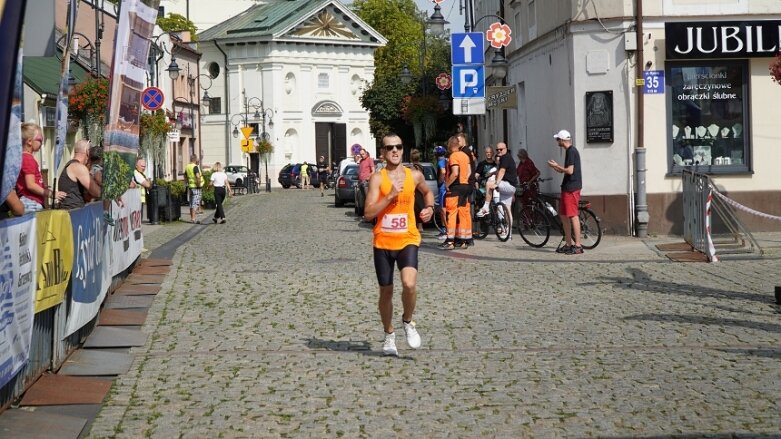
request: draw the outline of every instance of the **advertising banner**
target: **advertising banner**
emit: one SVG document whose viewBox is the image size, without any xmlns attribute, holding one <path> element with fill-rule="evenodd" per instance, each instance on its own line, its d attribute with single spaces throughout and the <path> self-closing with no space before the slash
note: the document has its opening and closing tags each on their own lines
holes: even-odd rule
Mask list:
<svg viewBox="0 0 781 439">
<path fill-rule="evenodd" d="M 74 31 L 78 9 L 80 2 L 75 0 L 70 0 L 68 8 L 68 16 L 66 32 L 67 37 L 62 60 L 60 75 L 60 83 L 56 108 L 56 131 L 54 161 L 54 173 L 58 172 L 62 157 L 64 144 L 66 140 L 68 108 L 68 98 L 70 87 L 69 83 L 70 69 L 70 56 Z"/>
<path fill-rule="evenodd" d="M 138 190 L 130 189 L 122 197 L 124 203 L 121 207 L 114 202 L 111 212 L 116 212 L 120 215 L 115 220 L 115 226 L 108 229 L 110 236 L 109 244 L 111 257 L 111 276 L 115 276 L 126 269 L 140 256 L 143 246 L 143 236 L 141 228 L 142 216 L 142 206 Z"/>
<path fill-rule="evenodd" d="M 19 48 L 19 44 L 26 0 L 0 2 L 0 174 L 0 202 L 4 201 L 14 186 L 21 167 L 21 156 L 22 152 L 21 135 L 18 128 L 21 122 L 22 94 L 22 52 Z"/>
<path fill-rule="evenodd" d="M 71 280 L 71 303 L 66 328 L 66 335 L 70 335 L 83 326 L 96 316 L 110 284 L 110 273 L 108 265 L 109 257 L 106 241 L 109 228 L 103 219 L 103 212 L 102 203 L 93 203 L 84 207 L 70 211 L 73 237 L 74 241 L 74 250 Z"/>
<path fill-rule="evenodd" d="M 34 308 L 35 281 L 34 276 L 37 259 L 35 241 L 35 216 L 27 215 L 23 217 L 8 219 L 0 223 L 0 387 L 5 386 L 28 360 L 32 335 Z"/>
<path fill-rule="evenodd" d="M 116 35 L 110 90 L 109 116 L 104 138 L 104 174 L 103 199 L 114 200 L 126 191 L 132 178 L 139 146 L 141 95 L 145 87 L 151 36 L 155 25 L 159 0 L 123 0 L 121 4 L 119 22 Z"/>
<path fill-rule="evenodd" d="M 61 303 L 64 299 L 65 292 L 69 281 L 73 264 L 73 234 L 69 212 L 65 210 L 47 210 L 36 213 L 37 254 L 39 255 L 35 300 L 35 312 L 37 313 Z"/>
</svg>

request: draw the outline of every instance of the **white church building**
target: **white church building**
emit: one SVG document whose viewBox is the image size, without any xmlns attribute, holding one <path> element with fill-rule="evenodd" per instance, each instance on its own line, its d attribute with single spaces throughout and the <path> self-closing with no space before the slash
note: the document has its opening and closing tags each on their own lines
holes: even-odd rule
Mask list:
<svg viewBox="0 0 781 439">
<path fill-rule="evenodd" d="M 240 13 L 198 34 L 198 48 L 201 53 L 200 72 L 211 77 L 211 85 L 206 81 L 200 81 L 211 99 L 201 121 L 202 164 L 207 168 L 217 161 L 230 165 L 249 165 L 255 172 L 260 171 L 261 181 L 266 180 L 266 165 L 259 154 L 241 152 L 241 128 L 246 124 L 254 129 L 251 135 L 253 142 L 266 138 L 272 143 L 273 152 L 268 159 L 268 176 L 275 187 L 279 170 L 288 163 L 315 162 L 320 155 L 325 156 L 330 163 L 349 155 L 350 146 L 357 143 L 374 149 L 375 139 L 369 129 L 369 113 L 362 108 L 360 101 L 362 91 L 374 78 L 374 51 L 387 43 L 383 37 L 337 0 L 278 0 L 252 6 Z M 218 8 L 220 2 L 208 2 Z"/>
</svg>

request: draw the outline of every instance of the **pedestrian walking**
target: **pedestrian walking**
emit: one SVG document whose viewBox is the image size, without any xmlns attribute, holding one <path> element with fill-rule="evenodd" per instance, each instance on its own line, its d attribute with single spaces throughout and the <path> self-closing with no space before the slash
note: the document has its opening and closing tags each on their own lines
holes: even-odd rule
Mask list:
<svg viewBox="0 0 781 439">
<path fill-rule="evenodd" d="M 580 238 L 580 223 L 578 215 L 578 208 L 582 186 L 581 162 L 578 150 L 573 146 L 570 133 L 566 130 L 561 130 L 553 136 L 558 145 L 565 150 L 564 166 L 560 165 L 554 160 L 549 160 L 548 165 L 557 172 L 564 174 L 561 185 L 561 198 L 559 212 L 565 235 L 565 245 L 559 248 L 557 252 L 573 255 L 583 253 Z"/>
<path fill-rule="evenodd" d="M 319 185 L 321 194 L 321 197 L 324 197 L 324 193 L 325 187 L 327 181 L 329 170 L 327 162 L 325 160 L 325 156 L 321 155 L 316 166 L 318 174 Z"/>
<path fill-rule="evenodd" d="M 198 155 L 192 155 L 189 164 L 185 166 L 185 174 L 187 178 L 188 185 L 188 189 L 190 193 L 190 211 L 191 223 L 200 224 L 198 217 L 202 193 L 203 177 L 200 169 L 198 165 Z"/>
<path fill-rule="evenodd" d="M 222 224 L 226 223 L 225 213 L 224 212 L 223 203 L 227 197 L 231 197 L 231 190 L 227 175 L 223 170 L 223 167 L 220 162 L 216 162 L 213 167 L 213 171 L 211 175 L 209 184 L 211 184 L 214 188 L 216 209 L 213 218 L 213 222 Z"/>
<path fill-rule="evenodd" d="M 378 172 L 371 175 L 364 212 L 366 220 L 377 219 L 373 232 L 373 254 L 380 295 L 378 306 L 384 331 L 383 354 L 398 356 L 395 340 L 395 330 L 392 322 L 393 312 L 393 286 L 394 264 L 399 268 L 402 285 L 402 303 L 403 307 L 402 324 L 409 347 L 415 349 L 421 346 L 421 338 L 412 319 L 416 303 L 416 289 L 418 266 L 418 250 L 421 240 L 414 211 L 414 199 L 416 190 L 423 194 L 425 206 L 420 215 L 420 220 L 426 222 L 430 220 L 434 210 L 434 195 L 429 189 L 421 172 L 402 166 L 403 145 L 399 136 L 395 134 L 386 134 L 382 140 L 383 155 L 386 160 L 386 166 Z"/>
</svg>

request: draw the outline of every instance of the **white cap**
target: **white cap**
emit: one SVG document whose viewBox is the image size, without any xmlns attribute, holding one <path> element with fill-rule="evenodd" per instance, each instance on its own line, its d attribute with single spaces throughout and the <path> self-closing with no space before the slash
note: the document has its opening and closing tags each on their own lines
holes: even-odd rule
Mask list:
<svg viewBox="0 0 781 439">
<path fill-rule="evenodd" d="M 569 131 L 565 130 L 561 130 L 553 136 L 555 140 L 556 139 L 570 140 L 571 139 L 571 135 Z"/>
</svg>

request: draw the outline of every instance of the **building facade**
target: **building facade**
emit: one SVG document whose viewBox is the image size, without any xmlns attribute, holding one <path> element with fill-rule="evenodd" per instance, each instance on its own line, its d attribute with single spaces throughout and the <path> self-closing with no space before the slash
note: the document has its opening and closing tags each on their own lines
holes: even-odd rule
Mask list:
<svg viewBox="0 0 781 439">
<path fill-rule="evenodd" d="M 592 202 L 610 233 L 633 234 L 639 219 L 635 203 L 639 186 L 635 148 L 644 146 L 647 173 L 643 182 L 648 200 L 648 234 L 682 233 L 681 169 L 691 167 L 710 174 L 722 192 L 741 203 L 767 213 L 781 215 L 781 182 L 773 176 L 772 166 L 781 159 L 774 104 L 781 96 L 781 88 L 768 75 L 768 64 L 780 47 L 781 3 L 769 0 L 672 0 L 567 2 L 562 0 L 543 3 L 537 0 L 476 1 L 476 16 L 502 13 L 512 30 L 513 41 L 505 52 L 510 65 L 506 80 L 518 94 L 518 107 L 505 112 L 492 111 L 478 120 L 479 139 L 490 144 L 506 136 L 511 149 L 526 148 L 544 176 L 554 179 L 543 184 L 543 192 L 557 192 L 560 177 L 545 166 L 546 160 L 564 158 L 551 135 L 560 129 L 570 130 L 581 155 L 584 183 L 583 194 Z M 744 219 L 752 230 L 780 230 L 779 223 L 748 216 Z M 637 17 L 637 3 L 642 3 L 642 20 Z M 490 22 L 483 22 L 475 30 L 484 30 Z M 643 31 L 637 39 L 638 20 Z M 642 132 L 637 123 L 642 113 Z"/>
<path fill-rule="evenodd" d="M 375 142 L 369 128 L 369 113 L 361 107 L 359 99 L 365 86 L 373 80 L 374 72 L 373 53 L 386 42 L 384 38 L 361 20 L 344 5 L 335 0 L 303 0 L 294 2 L 274 1 L 253 6 L 238 15 L 199 34 L 199 49 L 202 53 L 201 70 L 211 76 L 212 86 L 207 90 L 212 100 L 208 114 L 204 116 L 202 128 L 205 166 L 218 161 L 234 164 L 247 164 L 265 180 L 266 170 L 261 157 L 256 152 L 246 153 L 241 150 L 241 135 L 234 137 L 233 132 L 245 125 L 254 128 L 251 137 L 254 145 L 259 139 L 269 139 L 274 149 L 268 158 L 268 177 L 275 186 L 278 171 L 286 164 L 306 161 L 313 162 L 322 154 L 331 162 L 346 157 L 352 144 L 371 145 Z"/>
</svg>

